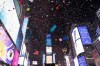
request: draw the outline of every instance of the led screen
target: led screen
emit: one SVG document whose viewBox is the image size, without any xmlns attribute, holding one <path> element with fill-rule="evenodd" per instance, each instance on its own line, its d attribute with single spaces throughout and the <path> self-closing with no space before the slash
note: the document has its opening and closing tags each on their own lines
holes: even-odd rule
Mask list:
<svg viewBox="0 0 100 66">
<path fill-rule="evenodd" d="M 52 45 L 51 34 L 47 34 L 46 39 L 46 46 L 51 46 Z"/>
<path fill-rule="evenodd" d="M 77 43 L 74 43 L 75 50 L 76 52 L 77 57 L 79 54 L 84 52 L 84 49 L 82 44 L 81 39 L 79 39 L 75 42 Z"/>
<path fill-rule="evenodd" d="M 46 47 L 46 52 L 47 54 L 51 54 L 52 52 L 52 47 Z"/>
<path fill-rule="evenodd" d="M 83 45 L 88 45 L 92 44 L 92 42 L 91 38 L 89 34 L 86 26 L 81 26 L 83 27 L 78 27 L 78 28 L 81 38 Z"/>
<path fill-rule="evenodd" d="M 79 56 L 78 59 L 79 66 L 87 66 L 86 61 L 84 56 Z"/>
<path fill-rule="evenodd" d="M 52 56 L 46 56 L 46 63 L 49 64 L 53 62 L 52 60 Z"/>
<path fill-rule="evenodd" d="M 72 38 L 74 43 L 76 43 L 76 40 L 80 39 L 80 37 L 77 27 L 72 31 Z"/>
<path fill-rule="evenodd" d="M 11 40 L 10 39 L 2 26 L 0 26 L 0 60 L 5 62 L 9 64 L 11 64 L 14 54 L 14 48 L 15 48 Z"/>
<path fill-rule="evenodd" d="M 17 49 L 14 51 L 14 56 L 12 62 L 12 66 L 18 66 L 19 57 L 20 55 Z"/>
<path fill-rule="evenodd" d="M 16 45 L 16 42 L 19 30 L 20 26 L 19 19 L 18 19 L 15 7 L 13 0 L 5 0 L 7 1 L 1 0 L 0 1 L 1 4 L 2 2 L 3 1 L 3 4 L 0 6 L 4 7 L 2 8 L 0 14 L 0 18 L 6 29 L 14 42 Z"/>
</svg>

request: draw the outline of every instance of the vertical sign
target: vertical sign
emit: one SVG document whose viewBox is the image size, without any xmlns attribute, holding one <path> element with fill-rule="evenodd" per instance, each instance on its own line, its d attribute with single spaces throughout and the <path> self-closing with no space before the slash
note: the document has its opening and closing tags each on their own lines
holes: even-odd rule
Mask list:
<svg viewBox="0 0 100 66">
<path fill-rule="evenodd" d="M 86 26 L 80 26 L 82 27 L 78 27 L 79 32 L 83 45 L 88 45 L 92 44 L 92 42 L 91 38 L 89 34 Z"/>
<path fill-rule="evenodd" d="M 78 59 L 79 66 L 87 66 L 86 61 L 84 56 L 79 56 Z"/>
</svg>

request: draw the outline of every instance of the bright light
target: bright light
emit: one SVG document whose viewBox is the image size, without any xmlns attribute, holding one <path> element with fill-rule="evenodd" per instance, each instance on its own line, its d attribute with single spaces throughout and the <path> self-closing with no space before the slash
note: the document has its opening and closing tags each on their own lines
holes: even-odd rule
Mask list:
<svg viewBox="0 0 100 66">
<path fill-rule="evenodd" d="M 98 38 L 100 42 L 100 35 Z"/>
</svg>

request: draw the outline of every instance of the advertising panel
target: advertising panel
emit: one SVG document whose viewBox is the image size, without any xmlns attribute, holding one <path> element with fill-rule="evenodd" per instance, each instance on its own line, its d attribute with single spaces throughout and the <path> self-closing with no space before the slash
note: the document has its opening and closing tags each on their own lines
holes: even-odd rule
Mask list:
<svg viewBox="0 0 100 66">
<path fill-rule="evenodd" d="M 80 35 L 79 34 L 77 26 L 73 31 L 72 33 L 72 37 L 74 44 L 76 41 L 76 40 L 80 39 Z"/>
<path fill-rule="evenodd" d="M 2 5 L 3 7 L 1 10 L 0 14 L 0 18 L 6 29 L 14 42 L 16 45 L 16 42 L 19 30 L 20 26 L 19 22 L 16 11 L 15 6 L 13 0 L 7 0 L 5 1 L 4 1 Z M 1 1 L 2 1 L 3 0 L 1 0 Z"/>
<path fill-rule="evenodd" d="M 50 47 L 52 45 L 51 34 L 47 34 L 46 39 L 46 46 Z"/>
<path fill-rule="evenodd" d="M 79 66 L 87 66 L 86 61 L 84 56 L 79 56 L 78 59 Z"/>
<path fill-rule="evenodd" d="M 52 60 L 52 56 L 46 56 L 46 62 L 47 64 L 51 64 L 53 61 Z"/>
<path fill-rule="evenodd" d="M 8 36 L 3 27 L 1 25 L 0 28 L 0 60 L 5 62 L 9 64 L 11 64 L 12 60 L 14 56 L 14 48 L 15 48 L 11 40 Z"/>
<path fill-rule="evenodd" d="M 19 57 L 20 55 L 17 49 L 14 51 L 14 56 L 12 62 L 12 66 L 18 66 Z"/>
<path fill-rule="evenodd" d="M 47 54 L 51 54 L 52 52 L 52 47 L 46 47 L 46 52 Z"/>
<path fill-rule="evenodd" d="M 86 26 L 80 26 L 82 27 L 78 27 L 79 33 L 81 37 L 82 43 L 84 45 L 88 45 L 92 44 L 92 42 L 91 38 L 89 34 Z"/>
<path fill-rule="evenodd" d="M 82 44 L 81 39 L 79 39 L 75 42 L 77 43 L 74 43 L 75 50 L 76 52 L 77 57 L 79 54 L 84 52 L 84 49 Z"/>
</svg>

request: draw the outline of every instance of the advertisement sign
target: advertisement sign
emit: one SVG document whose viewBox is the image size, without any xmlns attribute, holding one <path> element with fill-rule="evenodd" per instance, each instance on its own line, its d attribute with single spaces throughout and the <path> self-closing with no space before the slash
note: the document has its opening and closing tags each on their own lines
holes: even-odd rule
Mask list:
<svg viewBox="0 0 100 66">
<path fill-rule="evenodd" d="M 52 45 L 51 34 L 47 34 L 46 39 L 46 46 L 48 46 L 48 47 Z"/>
<path fill-rule="evenodd" d="M 78 59 L 79 66 L 87 66 L 86 61 L 84 56 L 79 56 Z"/>
<path fill-rule="evenodd" d="M 79 54 L 84 52 L 84 49 L 82 44 L 81 39 L 79 39 L 75 42 L 77 43 L 74 43 L 75 50 L 76 52 L 77 57 Z"/>
<path fill-rule="evenodd" d="M 82 27 L 78 27 L 79 33 L 81 37 L 82 43 L 84 45 L 88 45 L 92 44 L 92 42 L 91 38 L 89 34 L 86 26 L 80 26 Z"/>
<path fill-rule="evenodd" d="M 12 62 L 12 66 L 18 66 L 19 57 L 20 55 L 17 49 L 14 51 L 14 56 Z"/>
<path fill-rule="evenodd" d="M 52 47 L 46 47 L 46 52 L 47 54 L 51 54 L 52 52 Z"/>
<path fill-rule="evenodd" d="M 0 60 L 5 62 L 9 64 L 11 64 L 12 60 L 14 56 L 14 48 L 15 48 L 11 40 L 8 36 L 3 27 L 1 25 L 0 28 Z"/>
<path fill-rule="evenodd" d="M 16 45 L 16 42 L 19 30 L 20 26 L 19 19 L 18 19 L 15 7 L 13 0 L 6 0 L 6 2 L 5 0 L 1 6 L 3 7 L 1 10 L 0 14 L 0 18 L 6 29 L 14 42 Z M 2 1 L 3 0 L 1 0 L 1 1 Z"/>
<path fill-rule="evenodd" d="M 53 61 L 52 56 L 46 56 L 46 64 L 50 64 L 54 62 L 52 61 L 52 59 Z"/>
<path fill-rule="evenodd" d="M 72 38 L 74 43 L 76 43 L 76 40 L 80 39 L 80 35 L 79 34 L 77 26 L 73 31 L 72 34 Z"/>
</svg>

